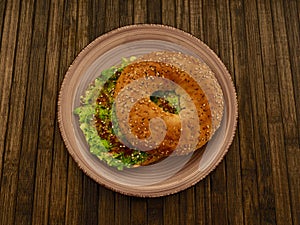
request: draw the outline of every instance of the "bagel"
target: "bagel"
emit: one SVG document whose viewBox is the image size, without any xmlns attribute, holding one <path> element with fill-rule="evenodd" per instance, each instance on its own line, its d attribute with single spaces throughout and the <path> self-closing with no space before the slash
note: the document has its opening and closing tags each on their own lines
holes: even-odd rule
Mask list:
<svg viewBox="0 0 300 225">
<path fill-rule="evenodd" d="M 162 51 L 152 52 L 144 55 L 138 58 L 135 62 L 148 61 L 153 61 L 166 63 L 174 66 L 184 71 L 194 78 L 198 83 L 205 94 L 209 102 L 211 111 L 212 120 L 211 135 L 211 139 L 219 127 L 222 121 L 224 110 L 224 102 L 222 89 L 215 75 L 208 65 L 201 61 L 197 58 L 180 52 Z"/>
<path fill-rule="evenodd" d="M 222 90 L 214 74 L 206 64 L 194 57 L 177 52 L 162 51 L 149 53 L 137 58 L 133 57 L 129 59 L 123 58 L 121 64 L 104 70 L 101 74 L 86 91 L 85 96 L 82 95 L 83 105 L 75 109 L 74 113 L 79 115 L 80 126 L 90 147 L 90 152 L 109 165 L 118 168 L 144 166 L 158 162 L 168 156 L 180 156 L 192 153 L 198 149 L 203 148 L 216 132 L 222 121 L 224 106 Z M 158 84 L 152 80 L 159 80 Z"/>
<path fill-rule="evenodd" d="M 114 98 L 116 99 L 120 92 L 122 90 L 132 82 L 141 78 L 146 78 L 161 77 L 167 80 L 175 83 L 185 90 L 192 100 L 196 108 L 196 112 L 200 123 L 200 129 L 196 130 L 195 128 L 192 129 L 182 137 L 181 134 L 182 127 L 181 122 L 182 118 L 178 115 L 167 112 L 150 100 L 150 96 L 139 99 L 131 110 L 129 117 L 129 121 L 126 121 L 126 113 L 124 114 L 128 105 L 125 98 L 119 100 L 122 104 L 122 110 L 117 111 L 117 116 L 121 124 L 120 128 L 127 141 L 132 142 L 129 133 L 132 133 L 136 136 L 133 138 L 144 139 L 150 136 L 150 120 L 158 117 L 164 120 L 167 129 L 166 134 L 164 139 L 157 148 L 148 151 L 149 154 L 157 156 L 167 156 L 174 152 L 172 155 L 183 155 L 192 152 L 206 144 L 211 136 L 211 113 L 209 103 L 204 92 L 202 90 L 198 84 L 190 75 L 174 66 L 161 62 L 142 61 L 138 62 L 135 62 L 125 67 L 117 81 L 115 89 Z M 139 92 L 138 88 L 144 89 L 148 87 L 142 86 L 137 86 L 130 92 L 134 95 Z M 185 144 L 183 148 L 175 149 L 179 141 L 179 136 Z M 189 142 L 194 138 L 198 140 L 195 146 L 189 146 Z M 163 87 L 165 89 L 169 82 L 164 82 Z M 182 106 L 189 103 L 181 101 Z M 147 84 L 149 89 L 151 82 Z M 154 139 L 158 139 L 160 137 L 154 137 Z M 183 107 L 189 107 L 187 104 Z M 185 117 L 184 111 L 182 117 Z M 187 126 L 191 127 L 192 123 Z"/>
</svg>

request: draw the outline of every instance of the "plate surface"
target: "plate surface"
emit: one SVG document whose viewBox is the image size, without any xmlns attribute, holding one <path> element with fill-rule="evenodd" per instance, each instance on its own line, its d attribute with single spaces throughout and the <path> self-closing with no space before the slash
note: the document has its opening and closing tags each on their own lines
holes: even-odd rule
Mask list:
<svg viewBox="0 0 300 225">
<path fill-rule="evenodd" d="M 171 27 L 159 25 L 142 24 L 123 27 L 112 31 L 99 37 L 82 50 L 68 70 L 62 84 L 58 102 L 58 119 L 62 137 L 69 152 L 82 170 L 95 181 L 113 190 L 124 194 L 143 197 L 157 197 L 172 194 L 188 188 L 198 182 L 210 173 L 221 161 L 225 155 L 234 137 L 237 120 L 237 107 L 236 92 L 229 73 L 222 62 L 210 48 L 198 39 L 187 33 Z M 211 140 L 206 146 L 205 150 L 196 152 L 192 156 L 180 157 L 169 157 L 168 159 L 154 165 L 130 169 L 119 170 L 109 167 L 89 152 L 89 148 L 79 126 L 78 117 L 73 114 L 74 109 L 80 105 L 80 98 L 85 92 L 88 86 L 96 77 L 100 76 L 102 70 L 109 68 L 120 63 L 122 57 L 140 56 L 154 51 L 176 51 L 195 57 L 206 63 L 214 73 L 222 89 L 224 97 L 224 113 L 221 125 Z"/>
</svg>

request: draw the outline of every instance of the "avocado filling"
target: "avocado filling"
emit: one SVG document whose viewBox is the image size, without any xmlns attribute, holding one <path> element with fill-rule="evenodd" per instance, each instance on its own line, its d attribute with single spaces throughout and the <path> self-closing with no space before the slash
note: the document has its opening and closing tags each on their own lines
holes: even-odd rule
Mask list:
<svg viewBox="0 0 300 225">
<path fill-rule="evenodd" d="M 124 164 L 129 165 L 140 165 L 148 158 L 148 154 L 146 152 L 142 152 L 137 150 L 131 149 L 121 143 L 114 132 L 119 129 L 113 129 L 112 124 L 112 117 L 113 119 L 112 110 L 112 106 L 114 102 L 114 97 L 113 99 L 115 87 L 117 80 L 121 73 L 121 71 L 116 71 L 109 79 L 104 85 L 96 101 L 95 114 L 95 122 L 96 128 L 101 139 L 107 141 L 107 148 L 109 153 L 111 153 L 114 158 L 119 160 L 123 162 Z"/>
<path fill-rule="evenodd" d="M 172 91 L 157 91 L 152 94 L 152 96 L 150 96 L 150 100 L 153 102 L 165 111 L 173 114 L 179 114 L 180 108 L 179 99 L 180 99 L 178 95 L 176 94 L 174 90 Z"/>
<path fill-rule="evenodd" d="M 110 120 L 111 116 L 111 107 L 113 100 L 111 94 L 113 93 L 117 78 L 122 69 L 135 59 L 135 57 L 131 57 L 130 59 L 123 58 L 120 66 L 118 67 L 114 66 L 106 70 L 102 71 L 100 76 L 96 78 L 92 84 L 87 89 L 84 95 L 81 96 L 81 105 L 74 110 L 74 114 L 79 117 L 79 124 L 82 131 L 89 146 L 89 149 L 92 154 L 96 156 L 102 161 L 106 162 L 110 166 L 115 167 L 119 170 L 132 167 L 134 165 L 139 165 L 149 157 L 146 153 L 132 150 L 130 153 L 118 151 L 114 151 L 116 146 L 117 140 L 114 133 L 113 134 L 112 124 Z M 105 101 L 100 101 L 101 93 L 104 98 L 106 95 Z M 100 122 L 105 122 L 105 126 L 100 126 Z M 98 135 L 104 130 L 104 134 Z"/>
</svg>

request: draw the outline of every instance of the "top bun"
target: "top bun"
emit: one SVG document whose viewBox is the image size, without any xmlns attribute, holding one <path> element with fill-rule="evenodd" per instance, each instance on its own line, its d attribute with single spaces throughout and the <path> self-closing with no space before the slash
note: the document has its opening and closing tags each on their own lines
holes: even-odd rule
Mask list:
<svg viewBox="0 0 300 225">
<path fill-rule="evenodd" d="M 198 83 L 205 94 L 208 100 L 210 107 L 212 118 L 212 126 L 211 130 L 212 136 L 219 127 L 221 123 L 224 111 L 224 103 L 223 94 L 222 90 L 214 73 L 207 64 L 192 56 L 184 54 L 179 52 L 163 51 L 153 52 L 144 55 L 136 60 L 136 62 L 143 61 L 153 61 L 166 63 L 174 66 L 184 71 L 194 78 Z"/>
<path fill-rule="evenodd" d="M 134 62 L 124 68 L 117 82 L 114 96 L 117 98 L 122 110 L 116 110 L 116 116 L 120 122 L 120 129 L 126 140 L 132 143 L 137 139 L 144 140 L 144 145 L 150 146 L 157 146 L 147 152 L 157 158 L 164 157 L 170 155 L 184 155 L 194 151 L 205 145 L 211 138 L 220 125 L 223 114 L 223 110 L 224 106 L 222 90 L 213 73 L 208 66 L 196 58 L 176 52 L 153 52 L 139 58 Z M 180 94 L 180 89 L 184 90 L 190 98 L 191 102 L 180 99 L 180 103 L 182 109 L 179 115 L 165 111 L 150 100 L 150 95 L 141 97 L 137 96 L 145 87 L 139 85 L 135 86 L 132 90 L 122 97 L 117 96 L 131 83 L 140 79 L 145 79 L 145 83 L 149 77 L 160 77 L 172 82 L 161 82 L 162 87 L 169 90 L 173 88 L 176 93 Z M 154 142 L 161 139 L 161 134 L 158 130 L 162 128 L 160 123 L 151 126 L 150 120 L 158 117 L 164 120 L 166 133 L 164 139 L 158 143 Z M 190 128 L 187 132 L 182 135 L 182 129 L 185 125 Z M 189 119 L 193 112 L 192 105 L 196 114 L 196 119 Z M 134 105 L 127 104 L 128 97 L 135 101 Z M 146 87 L 150 90 L 152 84 L 148 82 Z M 182 125 L 182 119 L 186 119 L 186 123 Z M 172 86 L 175 82 L 180 88 Z M 125 111 L 131 112 L 127 116 Z M 195 125 L 195 121 L 200 124 Z M 196 143 L 192 143 L 196 138 Z M 179 141 L 181 144 L 178 149 Z M 140 147 L 136 144 L 135 148 Z M 156 88 L 154 84 L 153 91 Z"/>
</svg>

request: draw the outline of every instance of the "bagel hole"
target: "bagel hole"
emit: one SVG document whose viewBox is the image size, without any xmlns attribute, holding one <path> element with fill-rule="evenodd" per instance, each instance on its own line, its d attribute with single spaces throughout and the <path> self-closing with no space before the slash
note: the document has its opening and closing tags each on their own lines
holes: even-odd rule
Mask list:
<svg viewBox="0 0 300 225">
<path fill-rule="evenodd" d="M 174 114 L 179 114 L 180 110 L 180 96 L 177 94 L 176 94 L 175 90 L 170 90 L 164 91 L 160 90 L 152 93 L 150 97 L 150 100 L 158 106 L 163 109 L 163 111 Z"/>
</svg>

